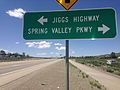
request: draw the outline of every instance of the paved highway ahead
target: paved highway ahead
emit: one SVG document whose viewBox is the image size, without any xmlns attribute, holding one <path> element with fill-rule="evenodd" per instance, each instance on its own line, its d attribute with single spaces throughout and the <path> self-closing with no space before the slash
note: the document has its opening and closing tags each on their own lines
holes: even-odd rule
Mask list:
<svg viewBox="0 0 120 90">
<path fill-rule="evenodd" d="M 0 77 L 2 75 L 6 75 L 13 72 L 13 71 L 25 68 L 30 67 L 35 65 L 42 64 L 49 62 L 51 61 L 49 60 L 34 60 L 30 61 L 24 61 L 10 62 L 0 63 Z M 52 59 L 52 61 L 53 61 L 53 60 Z"/>
<path fill-rule="evenodd" d="M 42 59 L 44 60 L 36 60 L 22 61 L 12 62 L 8 62 L 0 63 L 0 90 L 12 90 L 13 88 L 11 89 L 11 86 L 10 88 L 4 87 L 5 85 L 10 84 L 12 84 L 10 83 L 18 79 L 27 75 L 35 72 L 36 71 L 49 66 L 54 64 L 62 60 L 56 60 L 52 59 L 46 60 Z M 6 88 L 8 89 L 5 89 Z"/>
</svg>

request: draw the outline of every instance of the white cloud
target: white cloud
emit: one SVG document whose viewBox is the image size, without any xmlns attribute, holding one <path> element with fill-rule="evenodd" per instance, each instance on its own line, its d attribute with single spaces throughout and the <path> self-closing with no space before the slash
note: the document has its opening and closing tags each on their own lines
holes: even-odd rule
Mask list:
<svg viewBox="0 0 120 90">
<path fill-rule="evenodd" d="M 53 42 L 42 41 L 40 42 L 28 42 L 25 44 L 29 46 L 27 47 L 33 48 L 31 47 L 36 48 L 42 49 L 45 48 L 50 48 L 52 43 Z"/>
<path fill-rule="evenodd" d="M 26 11 L 21 8 L 19 8 L 12 10 L 8 10 L 6 13 L 10 16 L 15 17 L 21 19 L 23 18 L 23 14 L 24 15 Z"/>
<path fill-rule="evenodd" d="M 63 46 L 59 47 L 54 48 L 57 49 L 59 51 L 67 49 Z"/>
<path fill-rule="evenodd" d="M 15 42 L 15 44 L 19 44 L 21 42 Z"/>
<path fill-rule="evenodd" d="M 63 44 L 59 43 L 56 43 L 53 45 L 57 46 L 61 46 Z"/>
</svg>

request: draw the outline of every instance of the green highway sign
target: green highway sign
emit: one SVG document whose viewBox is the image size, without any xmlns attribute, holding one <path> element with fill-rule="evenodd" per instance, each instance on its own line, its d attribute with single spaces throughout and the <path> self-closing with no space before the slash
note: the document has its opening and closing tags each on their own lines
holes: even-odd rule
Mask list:
<svg viewBox="0 0 120 90">
<path fill-rule="evenodd" d="M 101 9 L 83 10 L 66 11 L 62 11 L 44 12 L 29 12 L 25 13 L 24 17 L 24 21 L 23 34 L 24 39 L 28 40 L 43 39 L 88 39 L 105 38 L 114 38 L 116 35 L 116 20 L 115 13 L 114 9 L 110 9 L 112 8 L 108 9 Z"/>
</svg>

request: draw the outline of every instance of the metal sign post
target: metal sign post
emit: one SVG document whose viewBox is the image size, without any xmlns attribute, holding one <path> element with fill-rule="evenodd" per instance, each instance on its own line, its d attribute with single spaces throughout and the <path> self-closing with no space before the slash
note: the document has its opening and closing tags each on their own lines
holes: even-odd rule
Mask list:
<svg viewBox="0 0 120 90">
<path fill-rule="evenodd" d="M 65 90 L 69 90 L 69 40 L 66 40 L 66 82 L 67 88 L 66 86 L 67 89 Z"/>
<path fill-rule="evenodd" d="M 64 41 L 66 42 L 66 83 L 67 87 L 66 85 L 66 90 L 69 90 L 69 40 Z M 67 11 L 68 10 L 72 7 L 73 4 L 77 2 L 77 0 L 73 0 L 71 5 L 70 4 L 71 0 L 65 0 L 65 4 L 64 6 L 63 3 L 61 3 Z M 69 6 L 65 5 L 68 4 L 71 6 Z M 60 2 L 59 1 L 59 3 L 60 3 Z M 63 1 L 64 1 L 64 0 L 63 0 Z"/>
</svg>

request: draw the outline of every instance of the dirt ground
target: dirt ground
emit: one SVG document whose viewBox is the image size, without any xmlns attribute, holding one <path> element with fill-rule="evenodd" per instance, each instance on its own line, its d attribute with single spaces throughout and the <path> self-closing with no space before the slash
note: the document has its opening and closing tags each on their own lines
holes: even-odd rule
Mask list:
<svg viewBox="0 0 120 90">
<path fill-rule="evenodd" d="M 92 78 L 88 75 L 84 73 L 80 70 L 78 70 L 75 66 L 71 65 L 70 66 L 70 90 L 105 90 L 107 89 L 103 86 L 97 81 Z"/>
<path fill-rule="evenodd" d="M 1 87 L 0 86 L 0 90 L 66 90 L 66 81 L 65 64 L 62 60 L 61 62 L 59 62 L 55 64 L 36 71 L 30 74 L 18 79 L 7 84 Z M 105 90 L 105 88 L 99 84 L 100 83 L 94 80 L 90 77 L 84 73 L 79 70 L 75 67 L 71 65 L 70 66 L 70 90 Z"/>
</svg>

